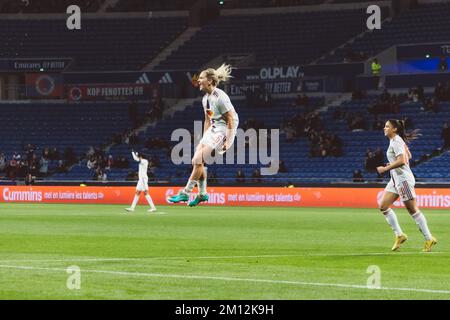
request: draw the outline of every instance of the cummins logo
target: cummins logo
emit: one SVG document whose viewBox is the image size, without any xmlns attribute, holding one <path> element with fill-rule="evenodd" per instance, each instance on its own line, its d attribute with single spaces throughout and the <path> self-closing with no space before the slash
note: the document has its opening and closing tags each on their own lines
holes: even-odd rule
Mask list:
<svg viewBox="0 0 450 320">
<path fill-rule="evenodd" d="M 431 192 L 433 193 L 421 194 L 416 195 L 416 202 L 419 207 L 432 208 L 450 208 L 450 195 L 439 194 L 435 191 Z M 380 191 L 377 195 L 377 202 L 380 206 L 382 197 L 383 197 L 384 191 Z M 404 207 L 402 200 L 397 200 L 392 204 L 396 207 Z"/>
<path fill-rule="evenodd" d="M 42 196 L 42 192 L 38 191 L 32 191 L 32 188 L 28 191 L 12 191 L 8 188 L 4 188 L 2 193 L 3 201 L 8 202 L 20 201 L 29 202 L 41 202 L 43 197 Z"/>
</svg>

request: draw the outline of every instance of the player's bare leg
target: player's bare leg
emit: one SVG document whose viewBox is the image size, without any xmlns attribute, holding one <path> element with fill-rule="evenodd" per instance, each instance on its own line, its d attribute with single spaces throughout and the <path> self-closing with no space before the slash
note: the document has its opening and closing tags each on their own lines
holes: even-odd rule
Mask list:
<svg viewBox="0 0 450 320">
<path fill-rule="evenodd" d="M 204 160 L 207 155 L 211 154 L 212 148 L 205 145 L 201 144 L 197 146 L 196 151 L 192 160 L 193 169 L 190 177 L 187 184 L 184 189 L 180 190 L 178 194 L 173 196 L 168 199 L 169 202 L 175 203 L 183 201 L 189 201 L 189 196 L 192 191 L 197 184 L 199 180 L 202 176 L 204 172 Z"/>
<path fill-rule="evenodd" d="M 205 202 L 209 200 L 209 197 L 206 190 L 207 182 L 207 174 L 206 169 L 203 164 L 203 168 L 201 176 L 199 177 L 198 184 L 199 192 L 194 200 L 190 201 L 188 205 L 191 207 L 195 206 L 202 202 Z"/>
<path fill-rule="evenodd" d="M 379 208 L 383 215 L 384 215 L 386 220 L 393 230 L 395 234 L 395 241 L 393 246 L 391 250 L 395 251 L 399 249 L 402 243 L 404 243 L 408 238 L 406 234 L 404 234 L 398 222 L 397 217 L 394 211 L 390 207 L 398 198 L 397 194 L 390 192 L 385 192 L 381 201 L 380 208 Z"/>
<path fill-rule="evenodd" d="M 131 207 L 127 208 L 124 209 L 128 212 L 132 212 L 134 211 L 139 199 L 141 191 L 140 193 L 140 191 L 136 191 Z"/>
</svg>

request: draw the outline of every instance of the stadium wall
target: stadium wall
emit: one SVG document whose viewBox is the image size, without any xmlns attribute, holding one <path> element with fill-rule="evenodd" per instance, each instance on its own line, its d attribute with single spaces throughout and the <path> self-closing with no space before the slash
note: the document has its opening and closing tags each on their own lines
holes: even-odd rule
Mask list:
<svg viewBox="0 0 450 320">
<path fill-rule="evenodd" d="M 377 208 L 383 193 L 383 188 L 330 188 L 321 187 L 295 188 L 258 187 L 210 187 L 208 191 L 210 196 L 209 205 L 243 206 L 309 207 L 330 207 Z M 0 203 L 60 203 L 83 204 L 129 204 L 132 200 L 135 191 L 135 187 L 108 187 L 52 186 L 0 186 Z M 416 188 L 418 207 L 432 209 L 450 209 L 450 188 Z M 156 205 L 167 204 L 166 198 L 176 193 L 179 187 L 150 187 L 150 193 Z M 395 201 L 394 207 L 403 207 L 402 201 Z M 147 204 L 143 196 L 140 200 L 140 204 Z"/>
</svg>

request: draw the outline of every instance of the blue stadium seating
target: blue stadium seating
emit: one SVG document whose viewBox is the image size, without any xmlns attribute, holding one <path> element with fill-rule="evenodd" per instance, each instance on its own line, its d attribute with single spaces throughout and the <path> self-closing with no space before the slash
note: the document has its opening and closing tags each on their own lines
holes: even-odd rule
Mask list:
<svg viewBox="0 0 450 320">
<path fill-rule="evenodd" d="M 136 19 L 83 19 L 81 30 L 68 31 L 65 20 L 0 20 L 0 36 L 4 43 L 0 49 L 0 58 L 65 57 L 73 57 L 74 61 L 71 66 L 71 70 L 139 70 L 144 66 L 177 36 L 187 28 L 187 17 L 170 17 L 172 18 Z M 160 28 L 162 23 L 165 28 Z"/>
<path fill-rule="evenodd" d="M 353 10 L 327 11 L 298 13 L 267 14 L 252 16 L 222 16 L 217 20 L 202 28 L 195 36 L 174 52 L 165 60 L 161 62 L 157 69 L 184 69 L 188 66 L 198 68 L 204 64 L 222 54 L 229 53 L 255 53 L 256 57 L 255 65 L 273 65 L 275 58 L 279 64 L 297 64 L 308 63 L 324 54 L 364 30 L 366 14 L 365 9 Z"/>
<path fill-rule="evenodd" d="M 75 104 L 66 104 L 62 103 L 54 104 L 2 104 L 0 108 L 0 117 L 2 121 L 3 134 L 0 143 L 0 151 L 9 154 L 22 151 L 23 146 L 29 143 L 33 144 L 41 149 L 45 147 L 57 147 L 62 153 L 66 147 L 72 147 L 79 156 L 85 153 L 89 146 L 96 146 L 111 141 L 113 134 L 123 132 L 132 127 L 127 108 L 128 104 L 107 102 L 109 103 Z M 140 105 L 138 109 L 139 117 L 144 117 L 145 105 Z"/>
<path fill-rule="evenodd" d="M 392 21 L 383 23 L 381 30 L 374 30 L 365 34 L 362 38 L 357 38 L 353 43 L 345 46 L 321 60 L 322 63 L 343 62 L 345 53 L 349 50 L 356 52 L 364 52 L 369 58 L 394 45 L 414 43 L 427 43 L 444 41 L 448 41 L 448 35 L 450 32 L 450 21 L 448 17 L 450 14 L 450 3 L 436 3 L 432 4 L 421 5 L 418 9 L 407 11 L 392 19 Z M 384 19 L 387 13 L 382 13 Z"/>
</svg>

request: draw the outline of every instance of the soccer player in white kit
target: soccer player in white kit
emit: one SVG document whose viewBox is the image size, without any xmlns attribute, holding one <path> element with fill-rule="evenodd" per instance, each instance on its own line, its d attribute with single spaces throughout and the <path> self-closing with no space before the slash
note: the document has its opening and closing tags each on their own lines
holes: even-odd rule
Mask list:
<svg viewBox="0 0 450 320">
<path fill-rule="evenodd" d="M 199 89 L 205 93 L 202 102 L 205 115 L 204 128 L 203 136 L 198 145 L 192 160 L 193 170 L 185 189 L 180 190 L 178 194 L 168 198 L 169 202 L 175 203 L 189 200 L 189 196 L 196 184 L 198 184 L 199 192 L 194 200 L 187 204 L 191 207 L 208 200 L 208 195 L 206 189 L 207 176 L 204 165 L 206 157 L 210 155 L 214 149 L 218 154 L 222 154 L 231 147 L 234 141 L 239 121 L 238 116 L 232 104 L 228 95 L 222 90 L 216 87 L 220 84 L 218 83 L 227 81 L 231 76 L 231 66 L 223 64 L 217 69 L 209 68 L 201 72 L 198 79 Z"/>
<path fill-rule="evenodd" d="M 136 191 L 131 207 L 124 209 L 129 212 L 133 212 L 138 202 L 141 192 L 144 192 L 146 200 L 149 202 L 150 208 L 147 212 L 153 212 L 157 210 L 148 192 L 148 177 L 147 173 L 148 167 L 148 160 L 144 158 L 142 154 L 132 151 L 132 156 L 135 161 L 139 162 L 139 175 L 138 173 L 139 180 L 136 187 Z"/>
<path fill-rule="evenodd" d="M 377 171 L 381 174 L 385 172 L 390 172 L 391 179 L 386 187 L 379 209 L 384 215 L 386 220 L 392 228 L 395 234 L 395 242 L 392 251 L 398 250 L 403 242 L 408 239 L 407 235 L 403 233 L 398 221 L 395 213 L 390 207 L 398 198 L 399 196 L 410 214 L 418 226 L 425 239 L 424 252 L 429 252 L 437 242 L 436 238 L 430 233 L 425 216 L 418 208 L 416 202 L 416 194 L 414 189 L 415 179 L 413 174 L 409 166 L 409 161 L 412 157 L 406 142 L 417 138 L 417 132 L 406 133 L 404 122 L 399 120 L 391 119 L 385 123 L 384 132 L 385 136 L 389 138 L 390 142 L 387 152 L 388 165 L 377 167 Z"/>
</svg>

